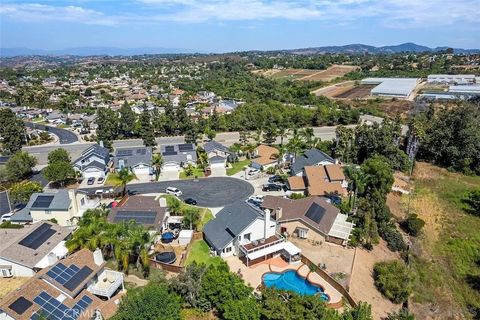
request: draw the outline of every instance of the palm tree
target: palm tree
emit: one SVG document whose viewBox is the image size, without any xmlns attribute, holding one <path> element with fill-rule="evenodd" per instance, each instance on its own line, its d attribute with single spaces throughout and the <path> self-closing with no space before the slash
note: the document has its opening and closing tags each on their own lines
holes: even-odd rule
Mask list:
<svg viewBox="0 0 480 320">
<path fill-rule="evenodd" d="M 126 187 L 128 183 L 137 178 L 135 174 L 128 169 L 127 168 L 123 168 L 117 173 L 117 177 L 118 181 L 117 186 L 122 186 L 122 195 L 125 196 L 126 194 Z"/>
<path fill-rule="evenodd" d="M 285 138 L 288 136 L 288 128 L 282 127 L 281 127 L 277 130 L 277 134 L 280 139 L 280 146 L 282 146 Z"/>
<path fill-rule="evenodd" d="M 350 184 L 350 201 L 351 207 L 354 211 L 355 209 L 358 192 L 363 193 L 365 185 L 366 180 L 366 176 L 364 174 L 361 169 L 353 166 L 347 166 L 349 167 L 345 167 L 345 173 L 349 180 Z M 352 191 L 353 193 L 353 199 L 352 196 Z"/>
<path fill-rule="evenodd" d="M 181 209 L 182 205 L 180 201 L 180 200 L 173 196 L 167 198 L 167 202 L 169 210 L 171 215 L 177 215 L 181 214 Z"/>
<path fill-rule="evenodd" d="M 163 158 L 161 154 L 154 154 L 152 160 L 152 164 L 155 169 L 155 177 L 158 181 L 164 162 Z"/>
<path fill-rule="evenodd" d="M 253 144 L 250 143 L 248 144 L 243 147 L 243 151 L 247 154 L 247 158 L 250 159 L 252 158 L 252 155 L 254 151 L 256 148 L 257 147 Z"/>
<path fill-rule="evenodd" d="M 314 132 L 313 128 L 306 128 L 300 131 L 300 133 L 301 139 L 302 137 L 306 145 L 310 148 L 311 148 L 313 143 L 314 137 Z"/>
<path fill-rule="evenodd" d="M 303 144 L 302 140 L 299 137 L 297 132 L 295 131 L 294 130 L 293 136 L 289 141 L 287 144 L 287 150 L 294 154 L 295 158 L 297 155 L 297 154 L 301 152 Z"/>
</svg>

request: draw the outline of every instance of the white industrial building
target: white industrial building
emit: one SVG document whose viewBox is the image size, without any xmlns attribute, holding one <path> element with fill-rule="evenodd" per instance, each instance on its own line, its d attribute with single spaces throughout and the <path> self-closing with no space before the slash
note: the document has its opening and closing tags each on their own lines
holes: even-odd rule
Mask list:
<svg viewBox="0 0 480 320">
<path fill-rule="evenodd" d="M 428 83 L 449 84 L 470 84 L 475 83 L 476 79 L 475 75 L 471 74 L 460 74 L 456 75 L 438 74 L 432 74 L 434 75 L 430 75 L 426 78 Z"/>
<path fill-rule="evenodd" d="M 480 84 L 478 85 L 455 85 L 449 86 L 449 92 L 452 93 L 457 93 L 476 94 L 480 94 Z"/>
<path fill-rule="evenodd" d="M 421 79 L 416 78 L 366 78 L 361 81 L 361 85 L 378 85 L 371 90 L 371 95 L 376 96 L 390 97 L 403 98 L 408 98 L 411 94 Z"/>
</svg>

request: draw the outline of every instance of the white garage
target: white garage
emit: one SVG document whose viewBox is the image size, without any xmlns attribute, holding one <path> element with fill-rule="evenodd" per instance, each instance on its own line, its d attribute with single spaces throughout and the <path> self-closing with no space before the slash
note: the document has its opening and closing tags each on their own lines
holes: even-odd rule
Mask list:
<svg viewBox="0 0 480 320">
<path fill-rule="evenodd" d="M 152 173 L 152 167 L 144 164 L 140 164 L 132 168 L 133 173 L 136 175 L 148 175 Z"/>
<path fill-rule="evenodd" d="M 165 163 L 162 168 L 162 171 L 170 171 L 168 172 L 175 171 L 180 171 L 180 164 L 175 162 L 168 162 L 170 163 Z"/>
</svg>

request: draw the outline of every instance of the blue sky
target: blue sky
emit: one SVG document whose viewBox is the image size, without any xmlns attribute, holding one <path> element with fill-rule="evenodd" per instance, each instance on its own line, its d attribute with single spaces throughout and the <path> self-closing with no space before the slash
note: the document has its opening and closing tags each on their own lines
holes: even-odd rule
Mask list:
<svg viewBox="0 0 480 320">
<path fill-rule="evenodd" d="M 470 48 L 480 48 L 480 0 L 285 0 L 279 1 L 263 0 L 47 0 L 0 0 L 0 47 L 25 47 L 39 49 L 61 49 L 71 47 L 96 46 L 108 46 L 124 48 L 152 47 L 183 48 L 208 52 L 223 52 L 256 49 L 261 50 L 294 48 L 361 43 L 379 46 L 411 42 L 429 46 L 448 46 Z"/>
</svg>

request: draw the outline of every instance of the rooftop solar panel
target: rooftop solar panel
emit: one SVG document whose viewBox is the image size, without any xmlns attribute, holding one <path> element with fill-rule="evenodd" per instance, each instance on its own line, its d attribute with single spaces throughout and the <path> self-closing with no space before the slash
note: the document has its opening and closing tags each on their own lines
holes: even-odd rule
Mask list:
<svg viewBox="0 0 480 320">
<path fill-rule="evenodd" d="M 64 287 L 69 290 L 72 291 L 76 290 L 79 285 L 93 272 L 93 270 L 86 266 L 85 266 L 77 272 L 71 279 L 64 284 Z"/>
<path fill-rule="evenodd" d="M 55 197 L 52 195 L 39 195 L 36 199 L 32 205 L 32 208 L 48 208 Z"/>
<path fill-rule="evenodd" d="M 153 211 L 118 211 L 113 220 L 116 222 L 127 221 L 134 220 L 136 223 L 141 224 L 154 224 L 155 222 L 156 217 L 157 213 Z"/>
<path fill-rule="evenodd" d="M 77 302 L 73 308 L 69 308 L 65 305 L 54 298 L 47 293 L 43 291 L 34 299 L 35 303 L 40 306 L 40 310 L 31 316 L 32 320 L 46 319 L 59 320 L 74 320 L 78 318 L 88 307 L 93 301 L 91 298 L 85 295 Z"/>
<path fill-rule="evenodd" d="M 131 156 L 133 155 L 133 151 L 131 150 L 118 150 L 117 152 L 117 156 Z"/>
<path fill-rule="evenodd" d="M 16 313 L 21 315 L 22 314 L 29 308 L 33 305 L 33 303 L 25 298 L 23 297 L 19 297 L 19 298 L 9 305 L 9 308 L 16 312 Z"/>
<path fill-rule="evenodd" d="M 173 146 L 166 146 L 165 148 L 165 152 L 173 152 L 175 151 L 175 147 Z"/>
<path fill-rule="evenodd" d="M 36 250 L 52 236 L 56 233 L 56 231 L 52 229 L 50 224 L 44 223 L 36 229 L 26 237 L 19 242 L 19 244 L 32 249 Z"/>
<path fill-rule="evenodd" d="M 58 263 L 47 272 L 47 275 L 62 285 L 68 290 L 73 291 L 93 272 L 89 267 L 85 266 L 81 269 L 75 265 L 66 266 L 61 263 Z"/>
<path fill-rule="evenodd" d="M 308 210 L 305 215 L 307 217 L 313 221 L 319 224 L 324 215 L 326 211 L 325 208 L 322 207 L 316 203 L 313 203 Z"/>
<path fill-rule="evenodd" d="M 145 155 L 147 150 L 145 149 L 137 149 L 136 153 L 140 155 Z"/>
<path fill-rule="evenodd" d="M 192 151 L 194 150 L 193 145 L 194 144 L 181 144 L 177 147 L 179 147 L 179 151 L 181 152 Z"/>
<path fill-rule="evenodd" d="M 166 151 L 161 154 L 165 156 L 177 155 L 177 152 L 173 151 Z"/>
</svg>

